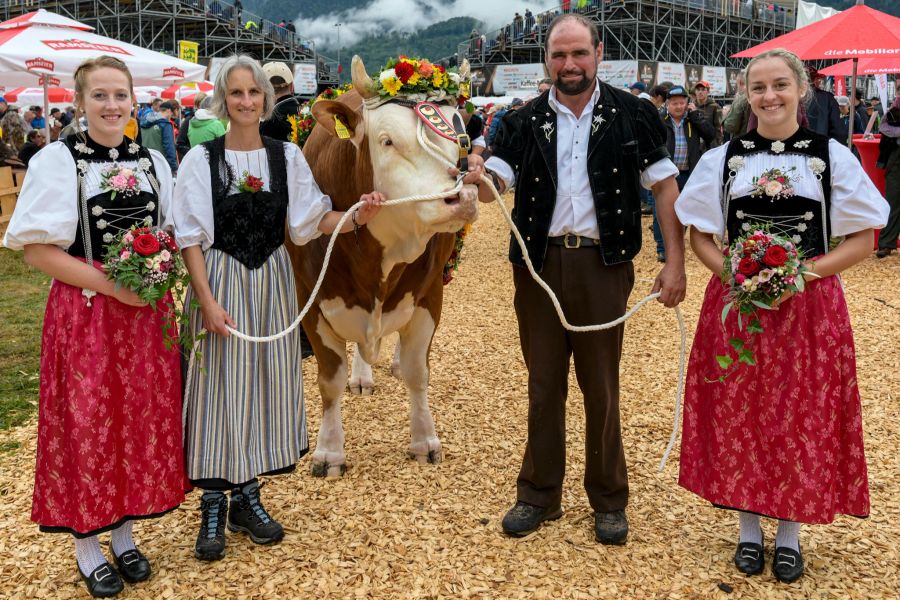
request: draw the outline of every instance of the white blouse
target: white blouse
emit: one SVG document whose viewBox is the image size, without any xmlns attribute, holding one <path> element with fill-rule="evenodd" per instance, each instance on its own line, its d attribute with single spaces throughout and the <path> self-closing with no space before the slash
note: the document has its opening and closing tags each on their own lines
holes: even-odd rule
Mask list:
<svg viewBox="0 0 900 600">
<path fill-rule="evenodd" d="M 858 160 L 847 147 L 834 140 L 829 140 L 829 154 L 831 173 L 830 223 L 832 237 L 840 237 L 867 229 L 885 227 L 889 214 L 889 205 L 864 171 Z M 702 232 L 721 236 L 725 235 L 725 222 L 723 190 L 723 173 L 725 169 L 726 144 L 706 152 L 701 158 L 675 204 L 676 213 L 682 224 L 692 226 Z M 825 200 L 817 176 L 809 166 L 809 156 L 787 152 L 779 154 L 761 152 L 743 156 L 743 166 L 737 170 L 731 189 L 731 198 L 748 196 L 753 188 L 752 179 L 773 168 L 778 168 L 783 171 L 795 167 L 790 173 L 795 195 L 821 202 Z"/>
<path fill-rule="evenodd" d="M 65 250 L 75 241 L 78 227 L 78 181 L 75 159 L 63 142 L 56 141 L 40 150 L 31 160 L 10 222 L 2 244 L 12 250 L 22 250 L 27 244 L 48 244 L 55 245 Z M 157 151 L 150 150 L 159 186 L 159 205 L 162 227 L 172 230 L 171 211 L 173 182 L 170 168 L 164 157 Z M 112 162 L 87 161 L 87 170 L 85 176 L 85 190 L 88 199 L 100 194 L 101 172 L 110 166 Z M 146 192 L 155 193 L 147 177 L 138 177 L 141 189 Z M 133 169 L 137 169 L 137 160 L 118 160 L 119 166 Z"/>
<path fill-rule="evenodd" d="M 173 213 L 176 241 L 181 248 L 199 245 L 204 252 L 214 243 L 215 238 L 210 169 L 205 150 L 199 145 L 191 149 L 185 156 L 179 168 L 177 182 L 175 187 Z M 317 227 L 324 215 L 333 209 L 330 197 L 322 193 L 314 179 L 308 164 L 299 147 L 290 143 L 285 143 L 288 199 L 288 229 L 293 242 L 301 246 L 322 234 Z M 242 179 L 244 171 L 263 180 L 263 190 L 269 190 L 270 177 L 265 147 L 254 151 L 241 151 L 225 150 L 225 158 L 238 179 Z M 237 193 L 237 182 L 233 182 L 230 193 Z"/>
</svg>

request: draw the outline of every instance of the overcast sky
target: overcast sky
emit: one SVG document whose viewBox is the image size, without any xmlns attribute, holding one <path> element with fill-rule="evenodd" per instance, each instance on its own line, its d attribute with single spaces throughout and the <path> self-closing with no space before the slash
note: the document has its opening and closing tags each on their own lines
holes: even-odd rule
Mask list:
<svg viewBox="0 0 900 600">
<path fill-rule="evenodd" d="M 303 19 L 301 13 L 295 23 L 300 36 L 313 39 L 319 49 L 336 47 L 338 33 L 340 29 L 340 45 L 347 46 L 366 36 L 379 33 L 416 31 L 434 23 L 461 16 L 473 17 L 487 24 L 484 31 L 492 31 L 511 21 L 516 11 L 523 13 L 527 7 L 535 14 L 559 5 L 559 0 L 373 0 L 364 8 L 346 12 L 329 14 L 314 20 Z M 335 27 L 335 23 L 342 23 L 341 27 Z"/>
</svg>

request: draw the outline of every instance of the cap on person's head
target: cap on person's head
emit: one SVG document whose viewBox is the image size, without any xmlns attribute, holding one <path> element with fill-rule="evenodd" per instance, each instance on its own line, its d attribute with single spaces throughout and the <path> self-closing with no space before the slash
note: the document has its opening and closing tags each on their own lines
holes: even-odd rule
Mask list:
<svg viewBox="0 0 900 600">
<path fill-rule="evenodd" d="M 271 62 L 263 65 L 263 70 L 266 76 L 274 86 L 281 86 L 293 83 L 293 75 L 289 67 L 284 62 Z"/>
<path fill-rule="evenodd" d="M 836 96 L 836 100 L 839 106 L 848 106 L 850 105 L 850 101 L 848 97 L 846 96 Z"/>
<path fill-rule="evenodd" d="M 711 87 L 709 82 L 705 80 L 700 80 L 694 85 L 694 89 L 696 92 L 696 89 L 702 87 L 706 89 L 707 91 L 711 90 Z"/>
<path fill-rule="evenodd" d="M 629 87 L 629 89 L 634 90 L 639 90 L 637 91 L 642 92 L 646 91 L 646 85 L 642 82 L 639 81 L 634 83 Z"/>
<path fill-rule="evenodd" d="M 513 108 L 518 107 L 524 105 L 524 101 L 520 98 L 514 98 L 508 107 Z"/>
<path fill-rule="evenodd" d="M 813 65 L 809 64 L 806 67 L 806 69 L 809 81 L 813 82 L 818 78 L 824 78 L 824 76 L 820 75 L 817 69 Z"/>
<path fill-rule="evenodd" d="M 684 97 L 688 97 L 689 95 L 686 90 L 683 86 L 674 86 L 668 91 L 667 95 L 667 99 L 671 99 L 671 98 L 679 96 Z"/>
</svg>

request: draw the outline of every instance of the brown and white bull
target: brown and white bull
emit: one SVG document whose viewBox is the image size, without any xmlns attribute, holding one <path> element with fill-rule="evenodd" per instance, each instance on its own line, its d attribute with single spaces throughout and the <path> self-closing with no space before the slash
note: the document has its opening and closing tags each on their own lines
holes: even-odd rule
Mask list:
<svg viewBox="0 0 900 600">
<path fill-rule="evenodd" d="M 346 341 L 355 342 L 349 386 L 352 393 L 372 394 L 373 384 L 371 365 L 378 359 L 382 338 L 399 331 L 399 374 L 409 390 L 411 442 L 408 453 L 420 462 L 440 462 L 441 446 L 428 405 L 429 353 L 431 342 L 440 319 L 443 293 L 442 270 L 453 248 L 455 231 L 477 218 L 477 188 L 467 184 L 457 197 L 387 207 L 356 234 L 339 235 L 318 299 L 302 322 L 318 361 L 318 383 L 323 403 L 323 417 L 311 463 L 314 476 L 338 476 L 347 469 L 341 416 L 341 398 L 348 381 Z M 455 183 L 446 166 L 425 152 L 417 139 L 418 119 L 411 108 L 392 102 L 373 108 L 364 107 L 364 98 L 376 96 L 361 59 L 354 57 L 352 65 L 353 89 L 334 101 L 319 100 L 312 109 L 318 123 L 304 147 L 304 154 L 322 191 L 331 197 L 335 210 L 347 210 L 364 193 L 377 189 L 389 199 L 453 190 Z M 328 238 L 322 237 L 304 246 L 290 248 L 301 305 L 305 304 L 322 267 Z M 456 144 L 429 131 L 428 136 L 454 164 L 459 153 Z M 335 132 L 336 115 L 349 131 L 350 139 L 340 139 Z M 456 108 L 442 108 L 449 120 Z"/>
</svg>

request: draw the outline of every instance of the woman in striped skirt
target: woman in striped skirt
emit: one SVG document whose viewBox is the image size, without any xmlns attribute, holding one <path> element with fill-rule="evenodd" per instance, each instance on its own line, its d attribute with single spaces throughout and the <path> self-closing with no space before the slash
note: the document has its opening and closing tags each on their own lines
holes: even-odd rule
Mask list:
<svg viewBox="0 0 900 600">
<path fill-rule="evenodd" d="M 201 310 L 192 312 L 190 326 L 195 336 L 203 327 L 210 333 L 198 349 L 203 354 L 185 381 L 185 467 L 193 485 L 204 490 L 201 501 L 202 518 L 194 555 L 203 561 L 223 558 L 225 547 L 224 524 L 232 531 L 247 533 L 256 544 L 275 543 L 283 537 L 283 527 L 269 515 L 260 502 L 258 476 L 288 473 L 308 450 L 303 401 L 300 339 L 298 330 L 274 342 L 254 344 L 230 336 L 228 326 L 253 336 L 269 336 L 285 330 L 299 313 L 293 271 L 283 242 L 286 226 L 294 243 L 303 244 L 323 233 L 332 233 L 343 213 L 331 211 L 331 201 L 319 189 L 297 145 L 260 137 L 259 122 L 270 115 L 274 104 L 273 89 L 257 61 L 245 56 L 233 56 L 223 66 L 216 80 L 211 111 L 231 124 L 227 134 L 188 151 L 179 169 L 174 202 L 176 237 L 193 280 L 186 302 L 197 299 Z M 365 195 L 356 222 L 364 225 L 379 209 L 384 197 L 375 192 Z M 230 505 L 223 493 L 231 489 Z"/>
</svg>

